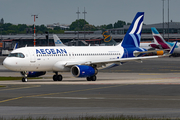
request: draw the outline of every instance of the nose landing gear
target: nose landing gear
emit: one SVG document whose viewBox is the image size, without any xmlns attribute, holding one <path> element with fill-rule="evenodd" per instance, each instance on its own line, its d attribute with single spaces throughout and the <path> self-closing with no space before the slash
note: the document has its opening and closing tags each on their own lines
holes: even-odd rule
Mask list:
<svg viewBox="0 0 180 120">
<path fill-rule="evenodd" d="M 23 77 L 22 80 L 22 82 L 27 82 L 28 81 L 26 77 Z"/>
<path fill-rule="evenodd" d="M 25 77 L 22 78 L 22 82 L 27 82 L 28 81 L 27 78 L 28 74 L 27 73 L 29 72 L 24 71 L 20 73 Z"/>
</svg>

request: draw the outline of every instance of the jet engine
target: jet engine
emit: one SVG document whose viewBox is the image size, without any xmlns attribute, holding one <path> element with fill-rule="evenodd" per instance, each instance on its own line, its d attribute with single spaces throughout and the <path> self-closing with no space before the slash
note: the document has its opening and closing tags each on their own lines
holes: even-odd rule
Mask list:
<svg viewBox="0 0 180 120">
<path fill-rule="evenodd" d="M 71 68 L 71 73 L 76 77 L 90 77 L 97 74 L 98 70 L 90 66 L 84 65 L 76 65 Z"/>
</svg>

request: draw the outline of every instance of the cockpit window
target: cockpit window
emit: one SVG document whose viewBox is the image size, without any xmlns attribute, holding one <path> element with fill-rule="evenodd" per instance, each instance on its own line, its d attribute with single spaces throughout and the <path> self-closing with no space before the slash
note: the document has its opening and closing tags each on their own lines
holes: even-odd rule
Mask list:
<svg viewBox="0 0 180 120">
<path fill-rule="evenodd" d="M 15 57 L 24 58 L 25 57 L 24 54 L 20 53 L 11 53 L 7 56 L 10 57 Z"/>
</svg>

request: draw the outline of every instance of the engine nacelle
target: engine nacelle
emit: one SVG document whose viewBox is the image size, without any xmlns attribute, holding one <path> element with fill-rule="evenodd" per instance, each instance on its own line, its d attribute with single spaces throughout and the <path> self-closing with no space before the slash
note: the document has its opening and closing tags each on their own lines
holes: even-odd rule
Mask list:
<svg viewBox="0 0 180 120">
<path fill-rule="evenodd" d="M 76 77 L 89 77 L 97 74 L 98 71 L 96 71 L 98 70 L 93 68 L 93 67 L 85 65 L 75 65 L 77 66 L 73 66 L 71 69 L 71 73 Z"/>
<path fill-rule="evenodd" d="M 160 50 L 156 52 L 158 56 L 159 55 L 163 55 L 164 53 L 164 51 L 162 50 Z"/>
<path fill-rule="evenodd" d="M 38 77 L 46 74 L 46 71 L 42 71 L 38 72 L 30 71 L 32 72 L 19 72 L 24 76 L 26 73 L 27 75 L 27 77 Z"/>
</svg>

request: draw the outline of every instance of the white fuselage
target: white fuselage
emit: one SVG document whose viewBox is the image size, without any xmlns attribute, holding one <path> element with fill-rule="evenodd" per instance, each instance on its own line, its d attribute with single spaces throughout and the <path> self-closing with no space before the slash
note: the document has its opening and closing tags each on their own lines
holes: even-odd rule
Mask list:
<svg viewBox="0 0 180 120">
<path fill-rule="evenodd" d="M 95 61 L 106 60 L 119 59 L 123 56 L 124 50 L 121 46 L 83 46 L 78 47 L 70 46 L 72 47 L 65 46 L 67 47 L 55 47 L 51 46 L 53 47 L 25 47 L 17 49 L 12 51 L 9 57 L 8 57 L 4 60 L 3 65 L 7 68 L 14 71 L 70 71 L 70 67 L 66 67 L 66 64 L 72 63 L 76 64 L 89 61 Z M 24 57 L 22 57 L 12 56 L 16 53 L 20 53 L 24 55 Z"/>
</svg>

